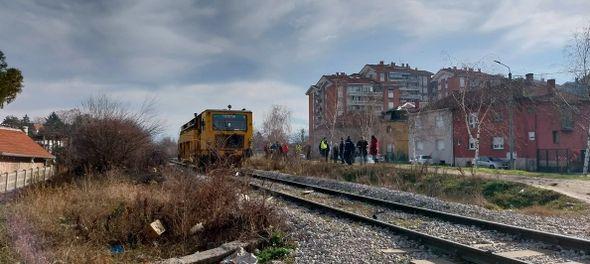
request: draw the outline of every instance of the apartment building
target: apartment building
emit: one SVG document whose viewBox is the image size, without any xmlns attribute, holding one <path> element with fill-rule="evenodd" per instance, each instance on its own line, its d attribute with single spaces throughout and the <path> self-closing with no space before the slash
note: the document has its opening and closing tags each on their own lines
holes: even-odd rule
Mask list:
<svg viewBox="0 0 590 264">
<path fill-rule="evenodd" d="M 407 102 L 420 103 L 428 102 L 428 87 L 433 73 L 416 68 L 412 68 L 408 63 L 399 65 L 392 62 L 388 64 L 381 61 L 377 64 L 366 64 L 359 73 L 361 76 L 377 81 L 383 88 L 383 108 L 387 110 L 392 109 Z"/>
<path fill-rule="evenodd" d="M 309 129 L 311 143 L 315 144 L 322 136 L 341 137 L 333 133 L 335 126 L 339 126 L 338 131 L 345 136 L 358 134 L 354 130 L 359 130 L 358 124 L 346 121 L 358 113 L 373 113 L 374 120 L 383 120 L 382 114 L 408 102 L 418 105 L 428 98 L 428 86 L 432 73 L 415 68 L 411 68 L 409 64 L 396 65 L 395 63 L 385 64 L 382 60 L 377 64 L 366 64 L 359 73 L 348 74 L 341 72 L 329 75 L 323 75 L 316 84 L 310 86 L 306 93 L 308 97 Z M 379 147 L 385 150 L 385 145 Z M 382 130 L 376 127 L 375 131 Z"/>
</svg>

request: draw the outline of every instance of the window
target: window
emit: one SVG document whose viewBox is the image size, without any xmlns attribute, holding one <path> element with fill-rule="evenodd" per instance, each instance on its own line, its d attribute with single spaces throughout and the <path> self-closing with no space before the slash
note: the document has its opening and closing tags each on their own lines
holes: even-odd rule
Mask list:
<svg viewBox="0 0 590 264">
<path fill-rule="evenodd" d="M 478 121 L 478 117 L 476 113 L 470 113 L 469 118 L 469 125 L 471 128 L 475 128 L 477 125 Z"/>
<path fill-rule="evenodd" d="M 561 116 L 561 124 L 562 130 L 572 130 L 573 126 L 573 113 L 574 112 L 565 110 L 566 111 L 562 111 Z"/>
<path fill-rule="evenodd" d="M 503 122 L 503 114 L 500 112 L 495 112 L 493 115 L 494 121 L 497 122 Z"/>
<path fill-rule="evenodd" d="M 536 137 L 536 136 L 535 132 L 528 132 L 528 136 L 530 141 L 534 141 Z"/>
<path fill-rule="evenodd" d="M 462 88 L 466 87 L 465 86 L 465 81 L 464 77 L 460 77 L 459 81 L 461 89 Z"/>
<path fill-rule="evenodd" d="M 394 92 L 391 90 L 389 90 L 388 93 L 388 98 L 394 98 Z"/>
<path fill-rule="evenodd" d="M 493 137 L 492 144 L 492 149 L 497 150 L 505 149 L 504 148 L 504 138 L 502 137 Z"/>
<path fill-rule="evenodd" d="M 394 108 L 394 103 L 392 102 L 388 102 L 388 109 L 390 109 Z"/>
<path fill-rule="evenodd" d="M 422 151 L 424 147 L 423 142 L 419 141 L 416 143 L 416 148 L 418 151 Z"/>
<path fill-rule="evenodd" d="M 439 115 L 440 116 L 436 116 L 435 121 L 437 129 L 438 128 L 442 128 L 444 126 L 444 122 L 443 117 Z"/>
<path fill-rule="evenodd" d="M 247 123 L 245 115 L 235 114 L 213 114 L 213 126 L 214 130 L 224 130 L 235 131 L 233 130 L 242 131 L 247 131 Z"/>
<path fill-rule="evenodd" d="M 385 81 L 385 73 L 380 73 L 380 81 Z"/>
<path fill-rule="evenodd" d="M 552 131 L 552 136 L 554 145 L 555 144 L 559 144 L 559 132 L 557 131 Z"/>
<path fill-rule="evenodd" d="M 468 148 L 471 150 L 475 150 L 476 142 L 474 138 L 470 137 L 469 140 Z"/>
<path fill-rule="evenodd" d="M 442 140 L 436 140 L 436 147 L 438 151 L 441 151 L 445 149 L 445 142 Z"/>
</svg>

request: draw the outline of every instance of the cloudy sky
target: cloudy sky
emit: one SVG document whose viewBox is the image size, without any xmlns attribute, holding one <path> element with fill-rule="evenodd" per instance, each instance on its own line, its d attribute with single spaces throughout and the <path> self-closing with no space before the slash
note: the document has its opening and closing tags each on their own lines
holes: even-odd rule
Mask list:
<svg viewBox="0 0 590 264">
<path fill-rule="evenodd" d="M 52 111 L 78 107 L 81 101 L 90 96 L 106 94 L 133 105 L 155 97 L 160 118 L 165 121 L 167 135 L 176 135 L 179 126 L 190 118 L 192 114 L 206 108 L 219 108 L 231 104 L 236 108 L 252 108 L 259 121 L 271 104 L 287 105 L 294 113 L 295 127 L 305 127 L 307 123 L 307 99 L 304 93 L 321 75 L 336 72 L 357 72 L 367 63 L 387 62 L 408 63 L 412 66 L 435 72 L 442 67 L 467 64 L 475 65 L 493 73 L 505 73 L 504 69 L 490 63 L 496 58 L 511 66 L 517 76 L 533 71 L 538 77 L 555 78 L 561 83 L 571 79 L 565 71 L 564 47 L 574 31 L 590 22 L 590 0 L 550 1 L 532 0 L 510 1 L 402 1 L 379 0 L 371 1 L 240 1 L 132 1 L 62 1 L 0 0 L 0 48 L 6 55 L 9 66 L 20 68 L 26 78 L 23 92 L 15 101 L 0 111 L 0 119 L 9 114 L 16 115 L 45 116 Z"/>
</svg>

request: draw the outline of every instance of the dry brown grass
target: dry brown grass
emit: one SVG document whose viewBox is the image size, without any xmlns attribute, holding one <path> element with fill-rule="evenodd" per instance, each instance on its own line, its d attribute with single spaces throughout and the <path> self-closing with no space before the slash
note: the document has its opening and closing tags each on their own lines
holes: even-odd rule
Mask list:
<svg viewBox="0 0 590 264">
<path fill-rule="evenodd" d="M 215 175 L 199 179 L 193 174 L 170 170 L 163 173 L 166 180 L 162 183 L 152 182 L 148 184 L 134 181 L 116 171 L 110 171 L 104 174 L 92 175 L 73 181 L 66 181 L 50 186 L 41 186 L 29 189 L 8 205 L 11 215 L 18 219 L 26 219 L 38 245 L 34 254 L 42 255 L 46 252 L 52 252 L 50 259 L 70 263 L 88 262 L 97 263 L 127 262 L 134 263 L 189 254 L 195 251 L 213 247 L 230 240 L 251 238 L 268 234 L 271 226 L 279 226 L 280 222 L 274 208 L 263 199 L 243 199 L 241 195 L 249 193 L 245 185 L 228 179 L 229 172 L 218 171 Z M 147 225 L 157 219 L 161 220 L 167 230 L 163 235 L 153 240 L 146 231 Z M 108 246 L 113 244 L 122 244 L 125 248 L 125 254 L 111 255 Z M 204 229 L 191 236 L 190 229 L 198 223 L 203 223 Z M 17 221 L 13 221 L 14 225 L 25 225 Z"/>
</svg>

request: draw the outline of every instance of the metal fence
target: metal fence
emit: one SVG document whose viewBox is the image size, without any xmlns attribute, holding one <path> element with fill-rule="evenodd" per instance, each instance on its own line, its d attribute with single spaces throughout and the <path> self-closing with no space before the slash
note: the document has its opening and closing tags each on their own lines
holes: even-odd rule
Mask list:
<svg viewBox="0 0 590 264">
<path fill-rule="evenodd" d="M 538 149 L 537 154 L 537 171 L 554 172 L 577 172 L 581 171 L 582 167 L 581 160 L 580 156 L 576 155 L 568 149 Z"/>
<path fill-rule="evenodd" d="M 51 178 L 55 174 L 55 170 L 54 166 L 47 166 L 49 167 L 33 168 L 25 170 L 17 170 L 17 171 L 1 173 L 0 176 L 0 193 L 4 193 L 24 187 L 35 183 L 44 181 Z"/>
</svg>

